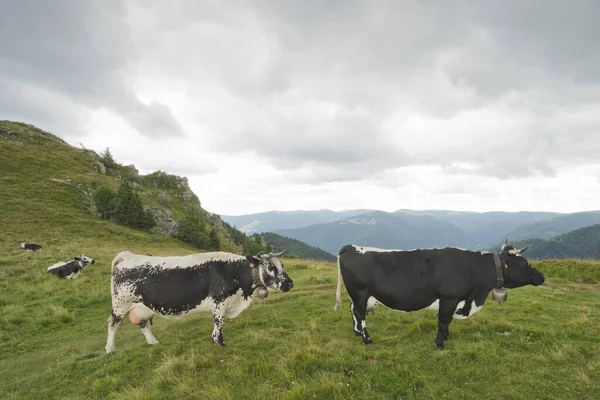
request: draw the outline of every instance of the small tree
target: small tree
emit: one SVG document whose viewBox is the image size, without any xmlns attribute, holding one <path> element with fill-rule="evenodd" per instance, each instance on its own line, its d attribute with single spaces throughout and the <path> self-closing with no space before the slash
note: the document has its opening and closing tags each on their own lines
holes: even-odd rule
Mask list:
<svg viewBox="0 0 600 400">
<path fill-rule="evenodd" d="M 99 186 L 92 194 L 93 203 L 98 214 L 102 219 L 109 219 L 113 217 L 115 213 L 116 201 L 116 194 L 109 188 L 105 186 Z"/>
<path fill-rule="evenodd" d="M 106 149 L 100 155 L 103 160 L 113 164 L 115 163 L 115 161 L 110 151 L 109 147 L 106 147 Z"/>
<path fill-rule="evenodd" d="M 209 233 L 209 248 L 212 250 L 216 251 L 220 250 L 220 241 L 218 237 L 217 232 L 215 228 L 213 228 Z"/>
<path fill-rule="evenodd" d="M 114 214 L 116 222 L 137 229 L 150 229 L 156 226 L 156 222 L 150 212 L 145 210 L 144 209 L 141 199 L 137 193 L 132 190 L 131 186 L 127 180 L 122 180 L 118 190 L 115 202 L 115 210 Z"/>
<path fill-rule="evenodd" d="M 209 239 L 205 232 L 205 224 L 199 210 L 195 208 L 189 208 L 183 220 L 179 222 L 177 229 L 173 236 L 178 239 L 190 244 L 198 248 L 205 249 L 209 247 Z"/>
</svg>

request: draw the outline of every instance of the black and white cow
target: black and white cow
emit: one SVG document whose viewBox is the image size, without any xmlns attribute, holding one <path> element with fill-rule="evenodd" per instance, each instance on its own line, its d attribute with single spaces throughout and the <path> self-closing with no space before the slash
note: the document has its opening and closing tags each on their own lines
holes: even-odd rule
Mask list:
<svg viewBox="0 0 600 400">
<path fill-rule="evenodd" d="M 37 251 L 42 249 L 42 246 L 38 244 L 32 243 L 20 243 L 20 249 L 23 249 L 29 251 Z"/>
<path fill-rule="evenodd" d="M 90 264 L 95 264 L 95 260 L 91 258 L 84 255 L 81 255 L 69 261 L 61 261 L 47 268 L 47 272 L 59 278 L 70 279 L 74 279 L 78 277 L 83 274 L 83 268 Z"/>
<path fill-rule="evenodd" d="M 432 249 L 423 249 L 408 251 L 387 250 L 350 245 L 341 248 L 338 258 L 338 283 L 335 310 L 340 310 L 341 285 L 342 278 L 351 299 L 351 309 L 354 333 L 362 338 L 365 344 L 373 343 L 365 326 L 366 312 L 373 308 L 376 303 L 380 303 L 391 309 L 408 312 L 426 309 L 438 310 L 438 330 L 435 343 L 438 349 L 442 349 L 444 340 L 449 339 L 449 325 L 453 318 L 466 319 L 481 309 L 490 291 L 498 287 L 515 288 L 527 285 L 541 285 L 545 279 L 542 273 L 530 265 L 525 258 L 520 255 L 525 249 L 517 250 L 505 243 L 502 247 L 500 254 L 464 250 L 454 248 Z"/>
<path fill-rule="evenodd" d="M 222 330 L 225 317 L 232 319 L 237 316 L 251 304 L 254 291 L 258 289 L 258 294 L 267 294 L 267 289 L 279 289 L 285 293 L 293 288 L 293 280 L 285 273 L 280 257 L 284 252 L 253 256 L 244 256 L 223 252 L 202 253 L 185 256 L 164 257 L 139 255 L 126 251 L 119 253 L 112 262 L 111 294 L 112 298 L 112 312 L 108 319 L 108 333 L 106 352 L 111 354 L 115 349 L 115 336 L 119 325 L 127 313 L 131 322 L 139 326 L 148 343 L 152 345 L 159 343 L 150 332 L 149 324 L 155 315 L 177 318 L 200 312 L 212 312 L 214 324 L 212 339 L 219 346 L 225 346 Z"/>
</svg>

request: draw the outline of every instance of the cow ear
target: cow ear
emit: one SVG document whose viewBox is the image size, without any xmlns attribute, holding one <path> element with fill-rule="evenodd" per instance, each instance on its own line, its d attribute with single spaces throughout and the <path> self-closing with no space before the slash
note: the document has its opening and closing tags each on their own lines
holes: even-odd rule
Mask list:
<svg viewBox="0 0 600 400">
<path fill-rule="evenodd" d="M 250 264 L 251 269 L 252 268 L 257 267 L 260 263 L 260 259 L 256 257 L 251 255 L 247 255 L 246 257 Z"/>
</svg>

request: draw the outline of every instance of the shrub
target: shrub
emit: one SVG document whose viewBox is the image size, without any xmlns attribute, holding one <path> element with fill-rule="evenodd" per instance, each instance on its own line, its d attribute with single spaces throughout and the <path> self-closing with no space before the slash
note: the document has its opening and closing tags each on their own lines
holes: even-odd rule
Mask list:
<svg viewBox="0 0 600 400">
<path fill-rule="evenodd" d="M 113 217 L 115 212 L 116 203 L 116 194 L 109 188 L 105 186 L 100 186 L 93 191 L 92 197 L 94 206 L 99 217 L 103 219 L 109 219 Z"/>
</svg>

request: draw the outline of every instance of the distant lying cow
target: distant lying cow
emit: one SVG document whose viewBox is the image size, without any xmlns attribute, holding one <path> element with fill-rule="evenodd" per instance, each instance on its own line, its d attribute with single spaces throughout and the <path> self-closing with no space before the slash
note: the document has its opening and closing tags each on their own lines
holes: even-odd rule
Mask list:
<svg viewBox="0 0 600 400">
<path fill-rule="evenodd" d="M 20 243 L 20 248 L 29 251 L 37 251 L 42 249 L 42 246 L 38 244 L 32 243 Z"/>
<path fill-rule="evenodd" d="M 127 313 L 131 322 L 139 326 L 149 345 L 154 345 L 159 343 L 151 333 L 149 326 L 155 315 L 177 318 L 200 312 L 212 312 L 214 323 L 212 339 L 219 346 L 225 346 L 222 330 L 225 317 L 232 319 L 237 316 L 251 304 L 255 289 L 259 296 L 268 289 L 279 289 L 285 293 L 293 288 L 293 282 L 284 270 L 283 265 L 279 258 L 285 251 L 257 256 L 244 256 L 223 252 L 202 253 L 185 256 L 164 257 L 140 255 L 125 251 L 117 254 L 112 263 L 111 291 L 112 301 L 112 312 L 108 319 L 108 333 L 106 352 L 111 354 L 115 349 L 115 336 L 119 325 Z"/>
<path fill-rule="evenodd" d="M 83 272 L 83 268 L 89 264 L 95 264 L 95 260 L 84 255 L 82 255 L 69 261 L 61 261 L 47 268 L 47 272 L 57 277 L 67 279 L 73 279 L 79 277 Z"/>
<path fill-rule="evenodd" d="M 449 326 L 453 318 L 461 319 L 468 318 L 482 308 L 488 295 L 493 289 L 516 288 L 528 285 L 541 285 L 544 281 L 544 275 L 530 265 L 526 259 L 520 255 L 525 249 L 518 250 L 504 242 L 500 254 L 451 248 L 402 251 L 379 249 L 353 245 L 347 245 L 341 248 L 338 259 L 338 281 L 335 310 L 340 310 L 342 280 L 350 297 L 354 333 L 362 338 L 365 344 L 373 343 L 365 325 L 366 312 L 378 302 L 391 309 L 408 312 L 426 309 L 438 310 L 438 331 L 435 342 L 438 349 L 442 349 L 444 341 L 449 339 Z"/>
</svg>

